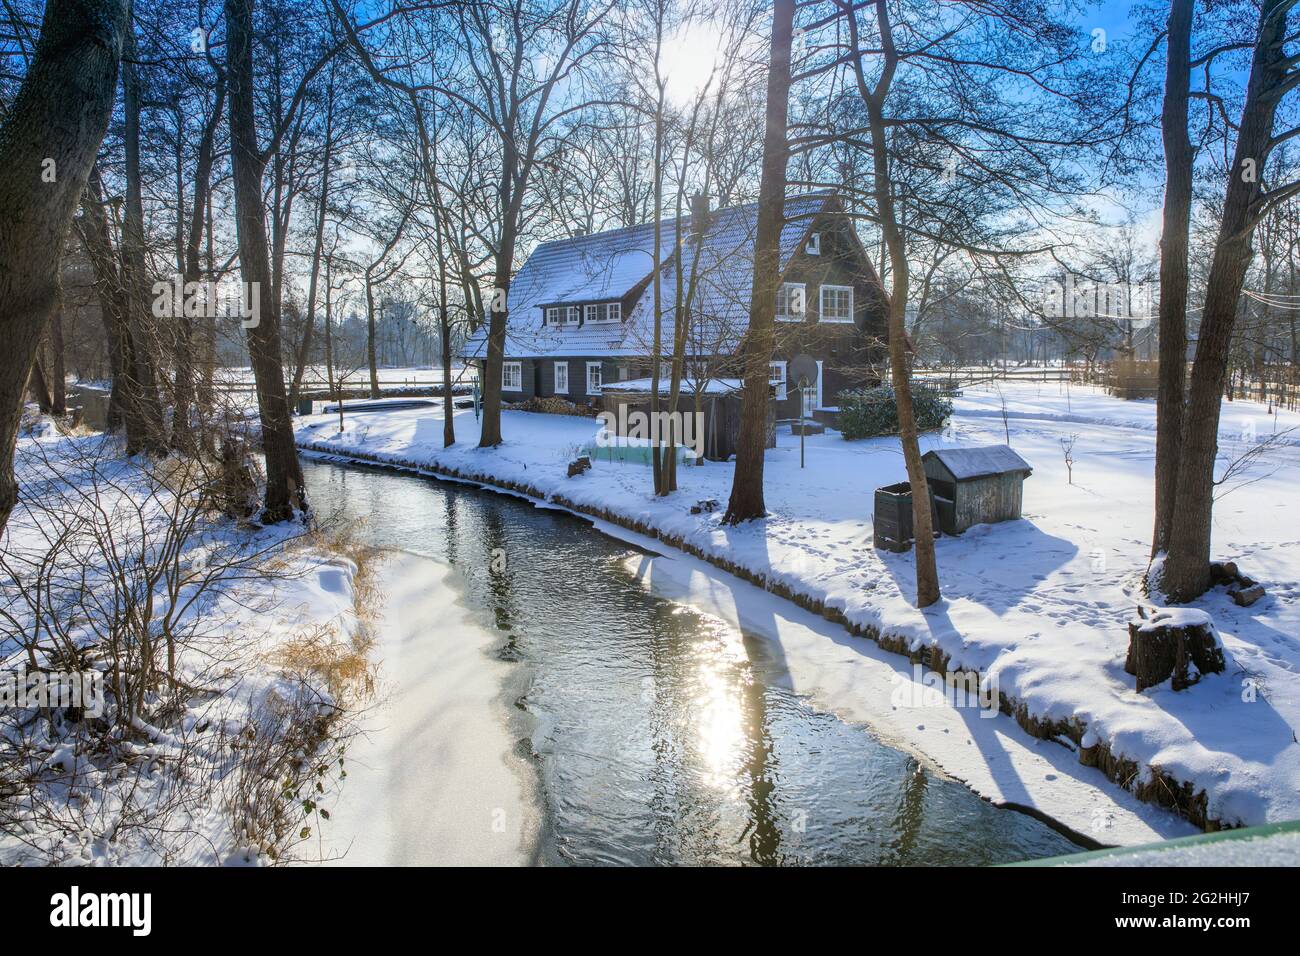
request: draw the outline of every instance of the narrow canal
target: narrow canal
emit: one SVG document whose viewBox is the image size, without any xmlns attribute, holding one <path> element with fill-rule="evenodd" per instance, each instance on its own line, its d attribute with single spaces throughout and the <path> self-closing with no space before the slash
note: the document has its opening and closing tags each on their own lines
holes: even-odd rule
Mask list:
<svg viewBox="0 0 1300 956">
<path fill-rule="evenodd" d="M 530 750 L 544 794 L 548 858 L 584 864 L 990 864 L 1071 852 L 1079 848 L 1039 821 L 1013 811 L 999 810 L 858 727 L 816 710 L 789 690 L 752 641 L 721 623 L 647 593 L 622 567 L 631 550 L 572 516 L 478 489 L 392 472 L 307 461 L 304 465 L 314 505 L 327 521 L 361 520 L 360 538 L 382 548 L 407 550 L 450 563 L 457 570 L 466 603 L 503 634 L 498 654 L 528 671 L 527 691 L 517 704 L 534 718 Z"/>
</svg>

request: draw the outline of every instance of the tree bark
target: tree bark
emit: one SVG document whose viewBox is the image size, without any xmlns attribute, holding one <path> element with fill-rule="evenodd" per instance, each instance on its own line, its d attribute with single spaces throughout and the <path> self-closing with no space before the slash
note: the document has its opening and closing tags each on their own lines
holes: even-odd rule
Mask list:
<svg viewBox="0 0 1300 956">
<path fill-rule="evenodd" d="M 1186 305 L 1188 281 L 1188 255 L 1193 153 L 1188 134 L 1188 102 L 1190 83 L 1190 45 L 1194 0 L 1172 0 L 1168 20 L 1166 79 L 1161 122 L 1165 156 L 1166 182 L 1160 250 L 1159 356 L 1155 482 L 1155 521 L 1151 556 L 1166 550 L 1173 521 L 1181 443 L 1186 381 Z"/>
<path fill-rule="evenodd" d="M 784 199 L 788 153 L 787 129 L 793 25 L 795 0 L 775 0 L 767 88 L 764 148 L 760 180 L 749 330 L 744 343 L 744 381 L 740 427 L 731 495 L 724 521 L 733 525 L 765 516 L 764 471 L 771 372 L 770 363 L 774 344 L 776 297 L 780 273 L 780 233 L 784 223 Z"/>
<path fill-rule="evenodd" d="M 1275 5 L 1261 10 L 1258 34 L 1219 231 L 1208 276 L 1204 309 L 1192 372 L 1177 483 L 1177 511 L 1170 535 L 1168 555 L 1159 584 L 1168 601 L 1189 602 L 1210 587 L 1210 552 L 1215 463 L 1222 397 L 1230 356 L 1231 339 L 1244 280 L 1252 259 L 1252 234 L 1260 215 L 1261 183 L 1272 134 L 1273 122 L 1287 69 L 1283 43 L 1286 5 Z"/>
<path fill-rule="evenodd" d="M 62 247 L 110 117 L 127 17 L 126 0 L 47 0 L 41 31 L 28 72 L 0 127 L 0 269 L 0 329 L 6 341 L 0 365 L 0 530 L 17 501 L 17 486 L 13 473 L 13 456 L 23 397 L 34 357 L 55 303 Z"/>
<path fill-rule="evenodd" d="M 369 378 L 370 399 L 377 399 L 381 396 L 378 377 L 376 346 L 376 319 L 372 277 L 367 273 L 364 284 L 367 310 L 367 340 L 366 349 Z"/>
<path fill-rule="evenodd" d="M 120 419 L 126 434 L 126 455 L 131 456 L 155 449 L 151 420 L 144 410 L 139 369 L 139 348 L 129 320 L 130 298 L 125 285 L 123 268 L 113 250 L 101 179 L 97 167 L 92 167 L 82 199 L 83 215 L 77 219 L 76 224 L 93 271 L 102 319 L 107 335 L 113 378 L 108 427 L 111 431 Z"/>
<path fill-rule="evenodd" d="M 50 374 L 52 413 L 59 416 L 67 415 L 65 348 L 63 329 L 63 307 L 62 290 L 60 285 L 58 304 L 51 317 L 49 332 L 49 344 L 51 355 Z"/>
<path fill-rule="evenodd" d="M 238 246 L 242 280 L 246 290 L 259 290 L 260 314 L 248 320 L 247 340 L 255 381 L 266 466 L 266 489 L 262 520 L 272 523 L 290 519 L 296 510 L 310 512 L 295 444 L 284 382 L 279 304 L 273 289 L 262 189 L 267 157 L 258 148 L 254 109 L 253 30 L 253 0 L 226 0 L 228 98 Z"/>
<path fill-rule="evenodd" d="M 860 90 L 867 109 L 872 145 L 875 203 L 892 276 L 888 310 L 889 351 L 891 375 L 898 413 L 901 443 L 912 496 L 918 607 L 929 606 L 940 599 L 929 490 L 921 456 L 911 391 L 905 320 L 909 283 L 909 268 L 905 242 L 894 205 L 884 106 L 897 66 L 898 59 L 885 1 L 877 0 L 876 7 L 884 59 L 881 77 L 872 91 L 867 90 L 859 67 L 858 75 Z M 853 41 L 856 49 L 856 28 Z"/>
<path fill-rule="evenodd" d="M 132 6 L 128 2 L 128 24 L 124 42 L 123 93 L 125 172 L 126 191 L 120 242 L 122 284 L 125 291 L 126 320 L 131 332 L 134 363 L 135 399 L 143 430 L 139 450 L 148 454 L 161 456 L 166 450 L 165 428 L 158 386 L 158 353 L 152 310 L 152 290 L 146 265 L 140 148 L 141 97 L 138 67 L 131 62 L 136 52 Z"/>
</svg>

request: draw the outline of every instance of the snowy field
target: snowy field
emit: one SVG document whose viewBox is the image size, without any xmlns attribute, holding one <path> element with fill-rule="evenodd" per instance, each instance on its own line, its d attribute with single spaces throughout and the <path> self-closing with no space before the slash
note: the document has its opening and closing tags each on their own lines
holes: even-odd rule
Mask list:
<svg viewBox="0 0 1300 956">
<path fill-rule="evenodd" d="M 409 388 L 441 386 L 444 373 L 440 367 L 428 366 L 405 366 L 395 367 L 381 366 L 377 371 L 382 388 Z M 254 380 L 252 369 L 248 367 L 231 367 L 218 369 L 215 374 L 216 380 L 222 384 L 252 387 Z M 303 381 L 306 388 L 325 388 L 330 380 L 329 370 L 323 365 L 313 365 L 305 368 Z M 357 370 L 349 367 L 345 370 L 347 383 L 353 387 L 365 386 L 369 380 L 368 367 Z M 452 370 L 453 381 L 472 383 L 475 377 L 474 367 L 455 366 Z"/>
<path fill-rule="evenodd" d="M 954 667 L 977 668 L 1005 694 L 1042 718 L 1078 720 L 1117 755 L 1160 770 L 1207 793 L 1210 819 L 1249 825 L 1300 818 L 1300 585 L 1300 517 L 1295 510 L 1294 473 L 1300 462 L 1300 431 L 1289 434 L 1237 481 L 1221 487 L 1215 514 L 1214 553 L 1265 584 L 1269 594 L 1252 608 L 1237 608 L 1219 588 L 1197 603 L 1214 617 L 1229 653 L 1229 669 L 1180 694 L 1163 687 L 1138 695 L 1124 669 L 1128 621 L 1145 598 L 1139 590 L 1149 551 L 1155 410 L 1153 402 L 1122 402 L 1090 387 L 1053 383 L 998 383 L 960 397 L 951 427 L 923 439 L 926 447 L 1009 442 L 1036 469 L 1025 485 L 1025 520 L 972 529 L 937 542 L 944 601 L 921 612 L 912 605 L 913 558 L 872 549 L 872 489 L 906 477 L 896 439 L 847 443 L 833 433 L 808 439 L 808 467 L 800 471 L 798 439 L 783 430 L 766 460 L 768 519 L 733 529 L 721 525 L 721 513 L 689 514 L 698 498 L 728 499 L 732 464 L 680 469 L 681 492 L 663 501 L 651 497 L 649 471 L 641 465 L 598 461 L 587 475 L 566 479 L 564 466 L 599 427 L 592 420 L 507 411 L 502 448 L 479 451 L 473 412 L 457 414 L 457 445 L 445 451 L 436 408 L 351 415 L 342 434 L 328 416 L 299 420 L 299 440 L 320 450 L 355 451 L 396 462 L 436 463 L 473 474 L 517 482 L 650 525 L 844 611 L 849 620 L 943 648 Z M 1096 785 L 1099 773 L 1078 766 L 1067 748 L 1049 756 L 1055 770 L 1000 769 L 985 742 L 961 752 L 917 719 L 903 738 L 991 799 L 1040 807 L 1105 842 L 1137 842 L 1143 825 L 1166 837 L 1187 832 L 1183 823 L 1145 822 L 1130 833 L 1113 832 L 1109 811 L 1071 811 L 1043 785 L 1067 773 Z M 847 717 L 876 723 L 896 709 L 879 689 L 865 690 L 855 670 L 872 651 L 834 627 L 818 655 L 807 642 L 789 666 L 797 688 Z M 1265 436 L 1300 426 L 1300 415 L 1239 402 L 1224 405 L 1221 467 Z M 673 584 L 679 595 L 695 590 L 708 611 L 708 571 L 692 585 Z M 1073 439 L 1073 485 L 1068 482 L 1061 441 Z"/>
</svg>

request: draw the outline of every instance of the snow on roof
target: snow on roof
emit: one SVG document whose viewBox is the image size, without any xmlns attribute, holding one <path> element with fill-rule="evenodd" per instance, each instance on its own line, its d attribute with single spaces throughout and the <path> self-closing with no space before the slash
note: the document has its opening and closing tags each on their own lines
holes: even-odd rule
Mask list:
<svg viewBox="0 0 1300 956">
<path fill-rule="evenodd" d="M 681 393 L 695 394 L 698 390 L 705 394 L 724 395 L 739 391 L 743 388 L 743 380 L 731 378 L 724 379 L 711 379 L 701 383 L 703 387 L 698 389 L 695 380 L 683 379 L 681 383 Z M 608 383 L 602 386 L 603 392 L 649 392 L 652 387 L 652 378 L 646 378 Z M 671 386 L 670 379 L 662 378 L 659 386 L 661 394 L 668 394 Z"/>
<path fill-rule="evenodd" d="M 931 450 L 924 455 L 923 459 L 935 458 L 940 461 L 956 480 L 961 481 L 989 475 L 1016 472 L 1032 473 L 1032 467 L 1006 444 L 962 448 L 946 448 Z"/>
<path fill-rule="evenodd" d="M 539 244 L 520 270 L 510 288 L 506 351 L 508 357 L 643 356 L 653 352 L 653 297 L 645 292 L 623 322 L 564 327 L 544 326 L 540 307 L 551 304 L 620 299 L 652 277 L 654 223 Z M 701 248 L 685 238 L 684 260 L 688 274 L 694 268 L 698 281 L 692 308 L 696 324 L 691 337 L 701 353 L 715 354 L 734 350 L 748 325 L 758 203 L 712 210 Z M 781 260 L 783 268 L 796 251 L 813 218 L 833 199 L 833 192 L 824 191 L 786 198 L 781 241 Z M 668 310 L 676 297 L 676 269 L 671 267 L 677 222 L 671 219 L 661 222 L 662 300 Z M 461 350 L 465 358 L 481 358 L 486 352 L 486 329 L 477 330 Z M 660 327 L 663 351 L 671 350 L 671 319 Z M 690 216 L 682 218 L 682 236 L 690 237 Z"/>
</svg>

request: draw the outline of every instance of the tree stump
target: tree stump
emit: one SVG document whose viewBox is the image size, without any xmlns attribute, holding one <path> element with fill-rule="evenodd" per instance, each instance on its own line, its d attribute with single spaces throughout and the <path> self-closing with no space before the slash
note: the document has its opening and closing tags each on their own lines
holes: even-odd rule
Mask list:
<svg viewBox="0 0 1300 956">
<path fill-rule="evenodd" d="M 1169 679 L 1173 690 L 1180 691 L 1198 682 L 1203 674 L 1222 672 L 1226 667 L 1223 647 L 1210 616 L 1202 611 L 1184 608 L 1159 609 L 1150 619 L 1143 618 L 1129 623 L 1130 642 L 1124 670 L 1136 677 L 1136 688 L 1139 692 Z"/>
</svg>

